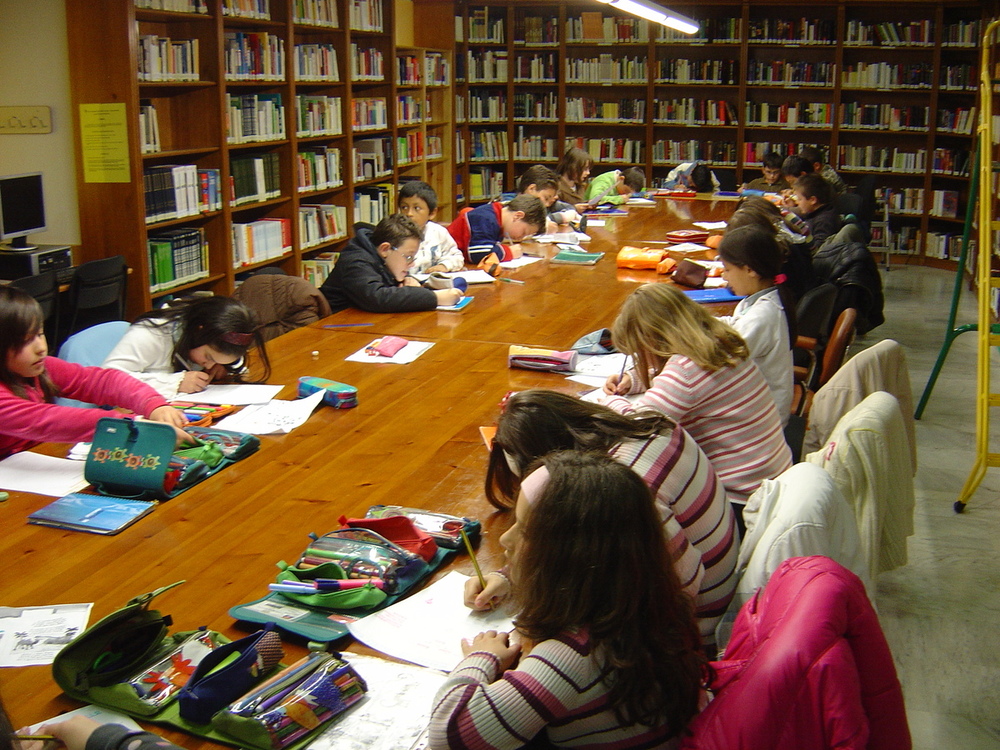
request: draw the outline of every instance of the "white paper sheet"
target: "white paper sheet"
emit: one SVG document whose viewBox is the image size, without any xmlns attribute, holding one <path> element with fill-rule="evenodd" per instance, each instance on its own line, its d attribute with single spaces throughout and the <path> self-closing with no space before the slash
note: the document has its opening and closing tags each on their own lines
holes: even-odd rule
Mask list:
<svg viewBox="0 0 1000 750">
<path fill-rule="evenodd" d="M 587 226 L 590 227 L 597 226 L 601 227 L 605 226 L 606 220 L 602 218 L 588 218 Z"/>
<path fill-rule="evenodd" d="M 318 391 L 305 398 L 289 401 L 275 399 L 265 404 L 251 405 L 220 420 L 216 425 L 219 429 L 230 430 L 258 435 L 275 434 L 286 434 L 305 423 L 323 398 L 323 391 Z"/>
<path fill-rule="evenodd" d="M 68 643 L 86 628 L 93 603 L 27 607 L 0 607 L 0 667 L 13 667 L 51 664 L 56 654 Z"/>
<path fill-rule="evenodd" d="M 69 711 L 33 725 L 27 728 L 29 733 L 38 735 L 40 727 L 46 724 L 55 724 L 60 723 L 76 716 L 81 716 L 92 719 L 99 724 L 114 723 L 133 731 L 143 731 L 142 727 L 129 716 L 94 705 L 88 705 L 83 707 Z"/>
<path fill-rule="evenodd" d="M 386 357 L 378 355 L 373 356 L 366 353 L 367 345 L 346 358 L 345 361 L 372 363 L 391 363 L 406 364 L 414 361 L 427 350 L 433 346 L 433 342 L 409 341 L 407 345 L 402 348 L 391 357 Z"/>
<path fill-rule="evenodd" d="M 538 257 L 523 255 L 523 257 L 500 263 L 501 268 L 512 269 L 526 266 L 539 261 L 543 258 Z"/>
<path fill-rule="evenodd" d="M 85 463 L 77 461 L 45 455 L 25 450 L 0 461 L 0 489 L 27 492 L 55 497 L 60 497 L 83 489 L 89 484 L 84 477 Z"/>
<path fill-rule="evenodd" d="M 566 376 L 567 381 L 575 382 L 589 387 L 590 388 L 602 388 L 606 380 L 606 377 L 574 374 Z M 583 397 L 583 393 L 579 394 L 583 400 L 592 400 Z"/>
<path fill-rule="evenodd" d="M 576 374 L 600 377 L 605 379 L 609 376 L 620 374 L 623 370 L 623 364 L 627 370 L 630 365 L 629 357 L 621 352 L 603 355 L 592 355 L 579 357 L 575 370 Z"/>
<path fill-rule="evenodd" d="M 443 273 L 441 275 L 452 279 L 457 277 L 464 278 L 468 284 L 473 284 L 492 283 L 495 279 L 485 271 L 480 269 L 468 270 L 455 272 Z M 416 273 L 411 275 L 421 282 L 426 281 L 430 274 L 424 273 Z"/>
<path fill-rule="evenodd" d="M 543 234 L 534 236 L 534 241 L 541 244 L 556 244 L 560 243 L 573 244 L 590 241 L 591 238 L 586 233 L 571 231 L 551 234 Z"/>
<path fill-rule="evenodd" d="M 237 405 L 264 404 L 272 400 L 282 389 L 283 385 L 237 384 L 210 384 L 203 392 L 183 394 L 179 400 L 195 403 L 204 403 L 216 405 Z"/>
<path fill-rule="evenodd" d="M 631 197 L 626 203 L 627 206 L 653 206 L 657 203 L 655 200 L 639 197 Z"/>
<path fill-rule="evenodd" d="M 703 252 L 709 248 L 706 245 L 689 242 L 684 242 L 672 245 L 667 249 L 676 252 Z"/>
<path fill-rule="evenodd" d="M 433 698 L 446 676 L 439 671 L 390 661 L 376 657 L 345 653 L 344 657 L 350 662 L 367 684 L 369 689 L 366 697 L 320 734 L 307 746 L 308 750 L 415 750 L 425 747 L 426 733 Z"/>
<path fill-rule="evenodd" d="M 727 225 L 727 221 L 716 221 L 714 222 L 693 222 L 694 225 L 700 228 L 707 230 L 711 230 L 724 229 Z"/>
<path fill-rule="evenodd" d="M 446 671 L 453 669 L 462 659 L 461 642 L 487 630 L 510 631 L 513 627 L 510 614 L 503 610 L 476 612 L 464 607 L 463 590 L 468 577 L 453 571 L 434 584 L 388 607 L 348 625 L 351 633 L 368 646 L 391 656 L 425 666 Z"/>
</svg>

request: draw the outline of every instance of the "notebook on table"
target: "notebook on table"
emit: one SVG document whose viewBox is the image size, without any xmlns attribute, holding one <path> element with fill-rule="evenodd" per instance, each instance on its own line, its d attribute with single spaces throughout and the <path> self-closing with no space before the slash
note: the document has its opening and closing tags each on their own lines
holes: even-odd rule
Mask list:
<svg viewBox="0 0 1000 750">
<path fill-rule="evenodd" d="M 106 535 L 116 534 L 153 510 L 158 503 L 154 501 L 133 500 L 111 496 L 80 493 L 72 493 L 58 499 L 28 516 L 28 523 Z"/>
</svg>

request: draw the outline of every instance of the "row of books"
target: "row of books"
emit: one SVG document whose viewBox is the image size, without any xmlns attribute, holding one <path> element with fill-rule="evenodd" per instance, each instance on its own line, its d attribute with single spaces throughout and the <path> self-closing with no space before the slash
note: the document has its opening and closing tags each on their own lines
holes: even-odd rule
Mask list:
<svg viewBox="0 0 1000 750">
<path fill-rule="evenodd" d="M 401 54 L 396 56 L 396 81 L 398 85 L 405 86 L 417 86 L 421 85 L 422 79 L 422 72 L 419 59 L 416 55 Z"/>
<path fill-rule="evenodd" d="M 384 97 L 361 97 L 352 99 L 352 129 L 356 131 L 379 130 L 388 128 L 388 111 L 387 102 Z"/>
<path fill-rule="evenodd" d="M 515 16 L 513 28 L 514 44 L 551 45 L 558 44 L 558 26 L 557 19 L 550 15 L 544 17 L 540 16 L 529 16 L 522 12 L 518 12 Z"/>
<path fill-rule="evenodd" d="M 918 20 L 907 22 L 892 22 L 868 23 L 856 20 L 848 20 L 845 29 L 845 44 L 852 45 L 915 46 L 932 46 L 934 42 L 934 23 L 929 20 Z"/>
<path fill-rule="evenodd" d="M 277 198 L 281 195 L 280 180 L 279 154 L 274 152 L 256 154 L 236 155 L 230 157 L 231 205 L 238 206 Z"/>
<path fill-rule="evenodd" d="M 715 165 L 735 165 L 737 153 L 736 144 L 730 141 L 674 140 L 659 140 L 653 143 L 652 154 L 654 163 L 675 165 L 684 162 L 699 160 Z"/>
<path fill-rule="evenodd" d="M 743 164 L 759 166 L 762 162 L 765 154 L 769 152 L 775 152 L 784 157 L 797 154 L 806 146 L 815 146 L 819 144 L 809 143 L 758 141 L 748 141 L 743 144 Z"/>
<path fill-rule="evenodd" d="M 504 171 L 485 167 L 470 169 L 469 182 L 470 200 L 475 201 L 489 200 L 500 195 L 504 189 Z"/>
<path fill-rule="evenodd" d="M 982 39 L 982 22 L 978 20 L 962 20 L 946 25 L 942 35 L 942 46 L 949 47 L 977 47 Z"/>
<path fill-rule="evenodd" d="M 468 20 L 468 41 L 476 43 L 488 43 L 505 44 L 505 12 L 494 10 L 492 14 L 490 8 L 484 7 L 470 10 Z M 461 17 L 456 17 L 456 41 L 462 41 L 465 37 Z"/>
<path fill-rule="evenodd" d="M 352 153 L 355 181 L 364 181 L 389 176 L 393 171 L 392 148 L 390 138 L 371 138 L 354 141 Z"/>
<path fill-rule="evenodd" d="M 285 111 L 281 94 L 232 94 L 226 93 L 225 123 L 228 143 L 234 144 L 279 140 L 286 138 L 285 121 Z"/>
<path fill-rule="evenodd" d="M 567 138 L 564 142 L 564 149 L 579 148 L 587 152 L 595 163 L 602 161 L 611 161 L 621 163 L 640 164 L 644 163 L 644 143 L 640 140 L 624 138 Z"/>
<path fill-rule="evenodd" d="M 343 122 L 342 101 L 340 97 L 297 95 L 296 100 L 296 134 L 301 137 L 332 135 L 339 135 L 343 133 Z"/>
<path fill-rule="evenodd" d="M 154 35 L 141 35 L 138 41 L 138 80 L 154 82 L 163 81 L 199 81 L 199 39 L 175 40 Z"/>
<path fill-rule="evenodd" d="M 161 144 L 157 112 L 155 107 L 150 100 L 141 100 L 139 108 L 139 124 L 140 146 L 141 153 L 155 153 L 161 151 Z"/>
<path fill-rule="evenodd" d="M 455 136 L 453 156 L 456 165 L 460 165 L 464 164 L 467 158 L 467 141 L 465 135 L 461 130 L 456 130 Z M 456 171 L 456 177 L 460 180 L 460 172 Z"/>
<path fill-rule="evenodd" d="M 566 110 L 565 121 L 570 122 L 591 122 L 614 123 L 624 122 L 645 123 L 646 119 L 646 99 L 624 99 L 612 101 L 604 101 L 589 97 L 571 97 L 566 99 Z"/>
<path fill-rule="evenodd" d="M 925 131 L 929 128 L 930 118 L 930 107 L 912 106 L 895 106 L 888 104 L 864 104 L 856 102 L 845 102 L 841 107 L 841 125 L 846 128 L 873 130 L 908 131 Z"/>
<path fill-rule="evenodd" d="M 350 46 L 350 72 L 352 81 L 381 81 L 385 80 L 384 69 L 384 57 L 382 51 L 376 48 L 363 48 L 352 42 Z"/>
<path fill-rule="evenodd" d="M 223 68 L 227 80 L 253 80 L 284 81 L 286 76 L 285 63 L 285 43 L 281 37 L 265 32 L 228 31 L 224 33 L 223 50 Z"/>
<path fill-rule="evenodd" d="M 836 64 L 828 62 L 823 62 L 749 59 L 747 64 L 746 79 L 749 85 L 783 85 L 833 87 L 836 70 Z"/>
<path fill-rule="evenodd" d="M 223 0 L 222 6 L 223 16 L 258 19 L 261 20 L 270 20 L 270 0 Z"/>
<path fill-rule="evenodd" d="M 958 260 L 961 252 L 962 238 L 962 233 L 948 232 L 928 232 L 925 237 L 926 245 L 924 254 L 929 257 L 951 260 Z"/>
<path fill-rule="evenodd" d="M 294 0 L 292 12 L 293 21 L 296 23 L 333 28 L 339 28 L 337 0 Z"/>
<path fill-rule="evenodd" d="M 908 215 L 922 215 L 924 210 L 924 188 L 881 188 L 876 191 L 876 200 L 886 205 L 891 214 Z"/>
<path fill-rule="evenodd" d="M 940 80 L 940 88 L 944 90 L 951 90 L 964 91 L 975 90 L 979 83 L 979 78 L 978 67 L 973 64 L 956 64 L 943 67 Z"/>
<path fill-rule="evenodd" d="M 423 98 L 407 94 L 405 95 L 397 95 L 396 102 L 396 121 L 397 125 L 409 125 L 422 123 L 425 119 L 429 119 L 429 109 L 427 100 Z"/>
<path fill-rule="evenodd" d="M 354 196 L 354 222 L 363 222 L 375 225 L 384 218 L 396 211 L 396 187 L 388 182 L 356 189 Z"/>
<path fill-rule="evenodd" d="M 314 246 L 322 243 L 346 237 L 347 233 L 347 207 L 328 204 L 301 204 L 299 208 L 299 235 L 302 248 Z"/>
<path fill-rule="evenodd" d="M 300 193 L 305 192 L 336 188 L 343 185 L 343 173 L 340 149 L 331 147 L 319 147 L 314 149 L 298 152 L 296 158 L 296 178 L 297 188 Z"/>
<path fill-rule="evenodd" d="M 149 279 L 150 291 L 155 293 L 183 284 L 192 282 L 209 275 L 209 260 L 208 245 L 203 228 L 183 227 L 159 231 L 147 237 L 147 248 L 149 259 Z"/>
<path fill-rule="evenodd" d="M 351 30 L 379 32 L 384 32 L 383 0 L 349 0 L 349 22 Z"/>
<path fill-rule="evenodd" d="M 208 14 L 208 5 L 207 0 L 135 0 L 135 7 L 144 9 L 161 10 L 175 12 Z"/>
<path fill-rule="evenodd" d="M 692 98 L 678 98 L 669 100 L 657 100 L 654 116 L 654 124 L 712 125 L 737 125 L 737 118 L 735 107 L 732 102 L 721 100 L 704 100 Z"/>
<path fill-rule="evenodd" d="M 556 53 L 537 53 L 535 54 L 519 54 L 515 56 L 513 75 L 514 82 L 550 83 L 556 83 Z"/>
<path fill-rule="evenodd" d="M 444 86 L 449 85 L 451 80 L 449 59 L 443 54 L 434 52 L 427 52 L 425 55 L 425 81 L 427 86 Z"/>
<path fill-rule="evenodd" d="M 854 88 L 883 89 L 927 89 L 933 86 L 933 64 L 925 62 L 908 63 L 868 62 L 860 62 L 844 66 L 841 78 L 843 87 Z"/>
<path fill-rule="evenodd" d="M 823 128 L 833 126 L 834 105 L 828 102 L 817 102 L 775 103 L 746 101 L 745 106 L 746 126 Z"/>
<path fill-rule="evenodd" d="M 739 82 L 738 65 L 737 60 L 729 59 L 690 60 L 686 59 L 671 58 L 658 60 L 656 83 L 696 84 L 737 85 Z"/>
<path fill-rule="evenodd" d="M 483 51 L 468 51 L 466 57 L 466 78 L 469 83 L 494 82 L 506 83 L 508 79 L 508 56 L 506 50 L 487 50 Z"/>
<path fill-rule="evenodd" d="M 424 135 L 419 131 L 413 131 L 396 137 L 397 149 L 397 163 L 401 166 L 418 162 L 426 158 L 424 146 Z"/>
<path fill-rule="evenodd" d="M 525 134 L 523 126 L 519 126 L 518 135 L 514 145 L 514 158 L 520 160 L 552 160 L 560 158 L 564 151 L 558 148 L 556 138 L 539 135 L 529 135 Z"/>
<path fill-rule="evenodd" d="M 470 146 L 469 161 L 488 161 L 507 160 L 509 156 L 508 138 L 505 131 L 474 130 L 470 132 Z"/>
<path fill-rule="evenodd" d="M 320 287 L 332 271 L 339 257 L 339 253 L 335 252 L 318 253 L 318 254 L 312 258 L 301 260 L 302 276 L 311 284 L 316 287 Z"/>
<path fill-rule="evenodd" d="M 937 127 L 939 131 L 970 135 L 978 124 L 976 107 L 967 108 L 958 108 L 954 110 L 939 109 Z"/>
<path fill-rule="evenodd" d="M 221 210 L 221 178 L 219 169 L 204 169 L 189 165 L 163 165 L 148 167 L 144 170 L 144 194 L 147 223 L 171 220 Z"/>
<path fill-rule="evenodd" d="M 513 115 L 515 121 L 521 120 L 546 121 L 557 121 L 558 113 L 558 103 L 559 97 L 553 92 L 546 93 L 538 92 L 520 92 L 514 94 Z"/>
<path fill-rule="evenodd" d="M 339 66 L 336 48 L 331 44 L 313 43 L 315 44 L 295 44 L 294 64 L 295 78 L 299 81 L 317 81 L 340 82 Z"/>
<path fill-rule="evenodd" d="M 947 218 L 957 218 L 958 210 L 959 193 L 954 190 L 939 190 L 933 190 L 930 211 L 931 216 Z"/>
<path fill-rule="evenodd" d="M 840 167 L 850 170 L 916 174 L 925 172 L 927 164 L 927 149 L 917 149 L 913 151 L 887 147 L 840 145 L 838 149 L 838 163 Z"/>
<path fill-rule="evenodd" d="M 934 148 L 932 156 L 932 172 L 938 174 L 945 174 L 959 176 L 968 176 L 970 172 L 972 155 L 970 151 L 962 149 Z"/>
<path fill-rule="evenodd" d="M 281 257 L 292 251 L 291 234 L 291 221 L 286 218 L 266 218 L 247 223 L 233 223 L 231 227 L 233 267 L 237 269 L 246 266 Z"/>
<path fill-rule="evenodd" d="M 806 45 L 814 44 L 819 45 L 832 43 L 836 38 L 836 22 L 831 19 L 812 19 L 804 18 L 788 20 L 777 18 L 750 18 L 748 29 L 748 39 L 756 43 L 781 44 L 792 43 Z"/>
<path fill-rule="evenodd" d="M 888 247 L 890 252 L 900 254 L 919 255 L 921 251 L 923 235 L 916 226 L 902 226 L 893 231 L 889 240 Z"/>
<path fill-rule="evenodd" d="M 504 94 L 484 94 L 469 92 L 468 122 L 493 122 L 507 119 L 507 100 Z"/>
<path fill-rule="evenodd" d="M 645 84 L 648 78 L 647 59 L 643 56 L 630 56 L 618 57 L 609 53 L 604 53 L 592 58 L 567 58 L 565 68 L 565 82 L 570 83 L 591 83 L 595 84 L 618 83 L 632 83 Z"/>
<path fill-rule="evenodd" d="M 567 43 L 586 42 L 633 43 L 649 42 L 649 22 L 643 19 L 630 18 L 615 16 L 603 16 L 600 11 L 584 12 L 578 17 L 566 19 L 566 39 Z"/>
</svg>

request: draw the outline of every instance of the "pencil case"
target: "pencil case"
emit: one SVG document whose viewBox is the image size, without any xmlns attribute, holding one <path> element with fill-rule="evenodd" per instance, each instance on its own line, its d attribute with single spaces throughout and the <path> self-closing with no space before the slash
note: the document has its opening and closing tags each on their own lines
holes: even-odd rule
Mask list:
<svg viewBox="0 0 1000 750">
<path fill-rule="evenodd" d="M 375 505 L 370 507 L 366 514 L 366 518 L 377 519 L 384 519 L 397 516 L 405 516 L 419 529 L 429 535 L 438 546 L 455 551 L 462 547 L 461 533 L 463 529 L 472 543 L 477 541 L 481 533 L 481 523 L 477 520 L 413 508 L 398 506 Z"/>
<path fill-rule="evenodd" d="M 409 343 L 407 339 L 392 335 L 383 337 L 372 342 L 365 350 L 368 355 L 373 356 L 392 357 Z"/>
<path fill-rule="evenodd" d="M 436 290 L 456 288 L 465 293 L 468 288 L 468 283 L 466 279 L 460 276 L 456 276 L 452 277 L 440 272 L 435 272 L 430 274 L 423 284 L 425 288 Z"/>
<path fill-rule="evenodd" d="M 318 377 L 303 376 L 299 378 L 297 392 L 300 398 L 306 397 L 320 390 L 324 392 L 322 403 L 341 409 L 353 408 L 358 405 L 357 388 L 346 384 Z"/>
<path fill-rule="evenodd" d="M 624 246 L 619 251 L 616 258 L 616 266 L 620 268 L 625 268 L 637 270 L 651 269 L 656 269 L 659 262 L 663 259 L 665 252 L 663 249 L 644 248 L 639 248 L 631 246 Z"/>
<path fill-rule="evenodd" d="M 181 411 L 190 426 L 209 426 L 214 422 L 235 411 L 236 407 L 232 405 L 214 405 L 189 402 L 173 401 L 169 405 Z"/>
<path fill-rule="evenodd" d="M 708 269 L 703 265 L 695 261 L 688 259 L 682 259 L 677 265 L 671 277 L 673 281 L 679 284 L 691 287 L 698 288 L 703 286 L 708 275 Z"/>
<path fill-rule="evenodd" d="M 508 365 L 512 368 L 558 372 L 573 372 L 576 367 L 578 355 L 577 351 L 559 351 L 526 347 L 517 345 L 510 345 L 508 353 Z"/>
<path fill-rule="evenodd" d="M 678 243 L 687 242 L 700 243 L 707 239 L 709 233 L 707 230 L 695 229 L 681 229 L 671 231 L 666 233 L 665 238 L 670 242 Z"/>
<path fill-rule="evenodd" d="M 348 528 L 364 529 L 377 533 L 408 552 L 416 555 L 427 562 L 433 559 L 437 550 L 436 540 L 429 534 L 423 530 L 410 518 L 403 514 L 389 515 L 382 517 L 373 517 L 366 514 L 366 518 L 352 519 L 342 516 L 338 520 L 341 525 Z"/>
</svg>

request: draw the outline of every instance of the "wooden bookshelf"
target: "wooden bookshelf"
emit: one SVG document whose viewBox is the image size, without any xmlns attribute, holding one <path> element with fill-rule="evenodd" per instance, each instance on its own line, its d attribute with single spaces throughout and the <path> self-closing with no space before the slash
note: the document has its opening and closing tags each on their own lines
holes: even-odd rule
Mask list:
<svg viewBox="0 0 1000 750">
<path fill-rule="evenodd" d="M 877 174 L 880 189 L 922 191 L 927 209 L 891 217 L 893 236 L 913 239 L 893 250 L 926 259 L 927 234 L 960 231 L 953 219 L 930 214 L 936 191 L 954 191 L 960 218 L 968 195 L 968 155 L 972 151 L 979 24 L 988 12 L 983 4 L 966 0 L 937 0 L 875 4 L 854 0 L 819 0 L 807 6 L 727 0 L 699 3 L 680 0 L 669 5 L 700 22 L 698 35 L 686 36 L 606 7 L 569 0 L 536 5 L 517 0 L 491 2 L 455 1 L 456 131 L 466 150 L 456 169 L 466 186 L 472 169 L 502 174 L 503 189 L 512 189 L 518 174 L 533 163 L 555 163 L 568 145 L 579 145 L 595 155 L 596 170 L 641 164 L 654 185 L 677 163 L 697 158 L 708 162 L 727 188 L 758 177 L 760 158 L 766 149 L 795 154 L 804 145 L 818 145 L 850 185 L 869 173 Z M 483 150 L 483 134 L 503 135 L 508 137 L 507 150 Z M 419 7 L 441 13 L 442 2 L 418 0 Z M 486 117 L 469 117 L 475 99 Z M 506 77 L 494 73 L 499 59 L 506 67 Z"/>
<path fill-rule="evenodd" d="M 131 316 L 152 308 L 162 296 L 195 288 L 230 295 L 244 272 L 272 264 L 296 275 L 316 253 L 339 249 L 353 232 L 356 191 L 372 185 L 394 186 L 400 176 L 418 176 L 433 183 L 451 212 L 451 85 L 421 85 L 414 94 L 430 106 L 434 118 L 415 127 L 424 144 L 431 135 L 449 144 L 440 156 L 397 165 L 397 137 L 414 133 L 414 126 L 397 123 L 396 46 L 394 40 L 394 2 L 384 0 L 190 0 L 183 12 L 159 8 L 183 6 L 178 0 L 101 0 L 96 3 L 67 3 L 71 84 L 77 136 L 95 137 L 92 119 L 81 121 L 81 105 L 118 105 L 102 108 L 117 115 L 124 109 L 124 123 L 97 134 L 117 165 L 116 182 L 98 182 L 84 175 L 84 163 L 94 152 L 78 147 L 78 181 L 83 261 L 122 253 L 132 269 L 127 306 Z M 178 278 L 176 284 L 155 284 L 146 239 L 162 230 L 191 227 L 201 230 L 209 248 L 202 279 Z M 196 181 L 191 194 L 197 199 L 210 178 L 216 179 L 215 206 L 194 206 L 192 214 L 147 221 L 144 174 L 172 165 L 191 168 L 184 173 Z M 384 146 L 378 175 L 355 171 L 355 152 L 373 144 Z M 249 170 L 266 177 L 267 190 L 229 199 Z M 236 234 L 267 250 L 237 258 Z M 417 50 L 421 63 L 432 53 L 450 61 L 451 50 Z M 362 127 L 354 127 L 359 112 L 372 118 Z"/>
</svg>

